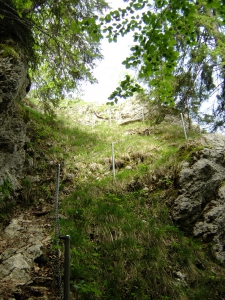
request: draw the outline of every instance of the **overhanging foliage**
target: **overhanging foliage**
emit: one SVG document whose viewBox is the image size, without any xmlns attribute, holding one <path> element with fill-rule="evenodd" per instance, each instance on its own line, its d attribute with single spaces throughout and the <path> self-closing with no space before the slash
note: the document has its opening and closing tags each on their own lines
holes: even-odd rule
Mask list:
<svg viewBox="0 0 225 300">
<path fill-rule="evenodd" d="M 193 117 L 198 117 L 201 121 L 205 120 L 199 114 L 199 110 L 203 102 L 210 99 L 213 103 L 212 113 L 214 116 L 212 129 L 223 126 L 225 119 L 224 115 L 225 75 L 224 71 L 225 59 L 225 46 L 224 25 L 225 15 L 224 0 L 208 1 L 203 0 L 197 1 L 157 0 L 153 1 L 143 0 L 130 0 L 126 9 L 119 9 L 108 14 L 102 20 L 104 29 L 110 42 L 116 42 L 119 35 L 123 36 L 132 31 L 134 44 L 131 48 L 131 54 L 123 63 L 127 69 L 138 69 L 138 81 L 143 82 L 148 85 L 148 91 L 150 98 L 161 104 L 172 105 L 177 105 Z M 125 88 L 134 92 L 139 89 L 136 84 L 136 90 L 131 79 L 130 83 L 126 80 Z M 110 100 L 117 99 L 121 94 L 119 88 L 110 96 Z"/>
<path fill-rule="evenodd" d="M 0 0 L 1 7 L 0 12 L 1 21 L 6 25 L 2 29 L 4 36 L 4 40 L 10 38 L 21 45 L 28 53 L 30 64 L 33 68 L 32 75 L 39 92 L 39 96 L 44 101 L 51 101 L 56 103 L 60 95 L 76 88 L 80 80 L 87 80 L 94 81 L 91 71 L 95 64 L 95 60 L 101 58 L 99 43 L 101 37 L 100 27 L 97 15 L 102 13 L 108 6 L 104 0 L 86 0 L 82 1 L 72 0 L 54 1 L 56 0 L 11 0 L 7 2 Z M 35 56 L 30 54 L 35 52 Z M 19 31 L 22 27 L 23 32 Z M 6 29 L 10 26 L 10 30 Z"/>
</svg>

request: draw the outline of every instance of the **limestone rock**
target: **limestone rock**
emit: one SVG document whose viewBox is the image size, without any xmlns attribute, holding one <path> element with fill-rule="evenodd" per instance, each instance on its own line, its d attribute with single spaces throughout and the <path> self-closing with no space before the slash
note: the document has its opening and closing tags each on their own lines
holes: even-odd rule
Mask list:
<svg viewBox="0 0 225 300">
<path fill-rule="evenodd" d="M 132 120 L 142 120 L 145 115 L 148 115 L 149 111 L 146 104 L 141 105 L 141 104 L 135 101 L 131 101 L 133 100 L 131 98 L 130 101 L 126 101 L 122 106 L 121 104 L 121 114 L 120 112 L 121 119 L 120 123 L 123 124 Z"/>
<path fill-rule="evenodd" d="M 0 112 L 6 111 L 7 107 L 16 99 L 21 100 L 26 96 L 27 92 L 27 88 L 30 84 L 30 80 L 28 76 L 28 64 L 27 60 L 21 50 L 21 53 L 17 53 L 18 57 L 9 56 L 5 57 L 0 57 Z"/>
<path fill-rule="evenodd" d="M 190 233 L 206 242 L 213 242 L 215 256 L 220 260 L 225 261 L 225 229 L 224 225 L 225 219 L 225 186 L 224 182 L 225 178 L 225 162 L 224 158 L 225 150 L 225 137 L 217 134 L 208 134 L 203 136 L 199 142 L 204 148 L 198 152 L 194 159 L 192 164 L 182 164 L 178 179 L 179 196 L 175 200 L 173 204 L 172 213 L 173 218 L 178 225 L 184 230 Z"/>
<path fill-rule="evenodd" d="M 26 126 L 21 116 L 15 103 L 15 100 L 20 101 L 27 94 L 27 87 L 30 83 L 28 76 L 28 64 L 26 59 L 22 52 L 15 57 L 10 56 L 8 57 L 0 57 L 0 159 L 0 187 L 7 181 L 10 182 L 12 192 L 20 189 L 19 179 L 21 178 L 25 159 L 25 152 L 24 147 L 26 140 Z"/>
</svg>

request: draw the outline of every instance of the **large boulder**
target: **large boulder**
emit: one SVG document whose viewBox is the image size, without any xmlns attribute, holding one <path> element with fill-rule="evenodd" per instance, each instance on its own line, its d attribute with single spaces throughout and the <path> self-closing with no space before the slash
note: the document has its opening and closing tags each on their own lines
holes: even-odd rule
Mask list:
<svg viewBox="0 0 225 300">
<path fill-rule="evenodd" d="M 197 151 L 189 163 L 186 162 L 182 164 L 177 181 L 179 191 L 179 195 L 175 200 L 172 207 L 172 215 L 174 220 L 182 229 L 196 237 L 200 237 L 205 242 L 212 242 L 215 256 L 221 261 L 225 261 L 225 182 L 225 137 L 218 134 L 204 134 L 198 142 L 198 147 L 202 150 Z"/>
</svg>

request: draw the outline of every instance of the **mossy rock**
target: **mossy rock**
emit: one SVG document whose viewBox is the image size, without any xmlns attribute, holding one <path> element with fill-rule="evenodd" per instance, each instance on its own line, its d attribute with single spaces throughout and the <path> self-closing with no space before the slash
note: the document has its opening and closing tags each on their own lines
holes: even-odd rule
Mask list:
<svg viewBox="0 0 225 300">
<path fill-rule="evenodd" d="M 19 55 L 18 54 L 12 46 L 5 44 L 0 44 L 0 57 L 4 58 L 6 57 L 10 57 L 8 56 L 12 57 L 17 60 L 19 59 Z"/>
</svg>

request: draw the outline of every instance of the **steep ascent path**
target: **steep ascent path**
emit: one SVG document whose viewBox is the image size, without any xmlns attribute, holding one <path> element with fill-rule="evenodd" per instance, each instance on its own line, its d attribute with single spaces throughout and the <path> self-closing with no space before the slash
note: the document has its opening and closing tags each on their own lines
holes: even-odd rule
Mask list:
<svg viewBox="0 0 225 300">
<path fill-rule="evenodd" d="M 19 214 L 12 219 L 10 223 L 3 232 L 0 237 L 0 262 L 1 260 L 0 269 L 0 299 L 38 299 L 42 300 L 47 299 L 57 299 L 52 294 L 52 286 L 54 283 L 54 276 L 51 265 L 54 261 L 54 256 L 51 252 L 51 239 L 50 232 L 52 224 L 52 217 L 49 212 L 53 208 L 49 206 L 45 206 L 42 211 L 29 210 Z"/>
</svg>

